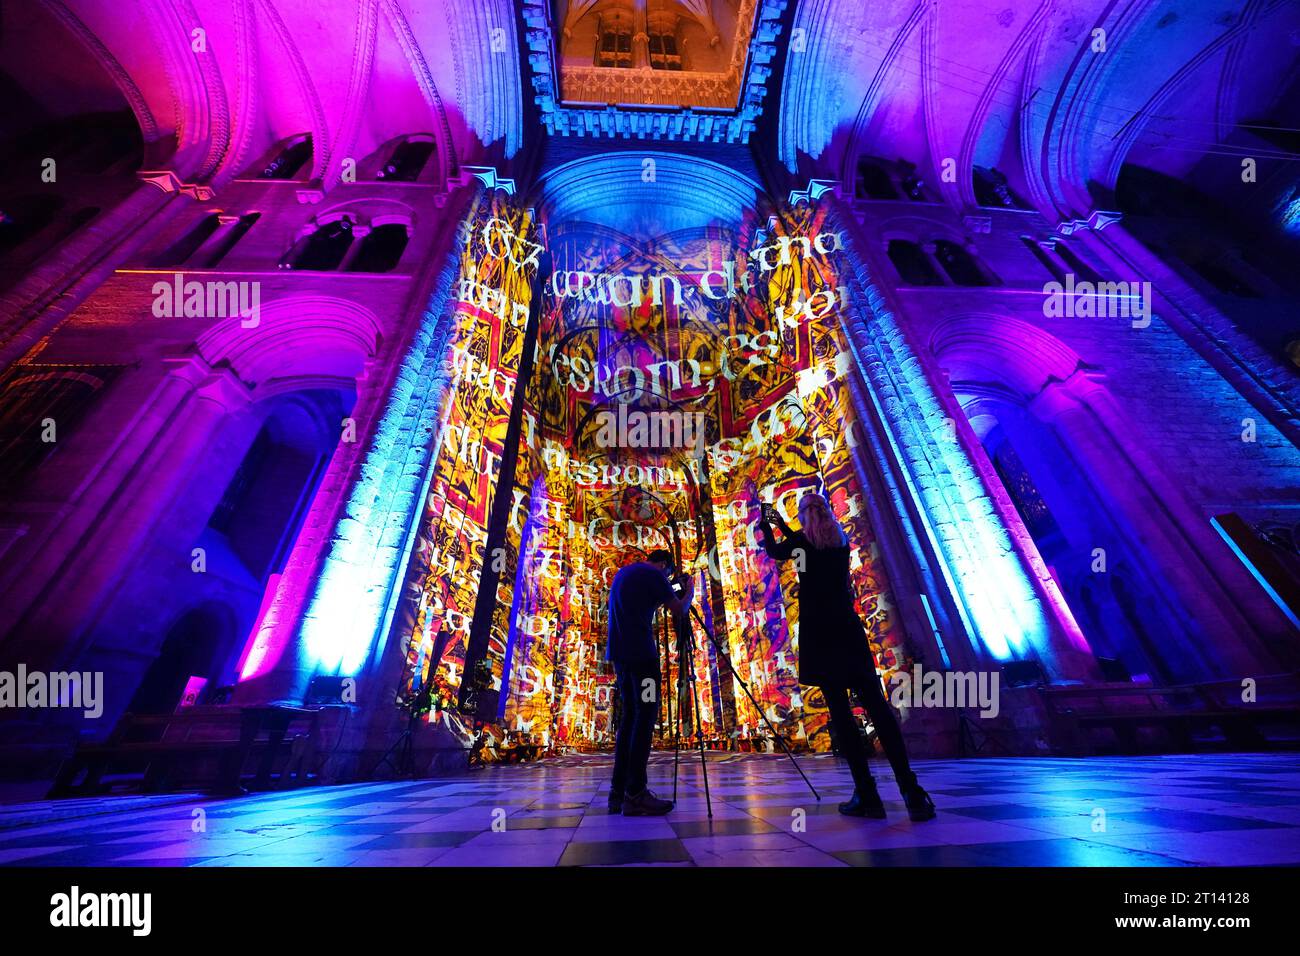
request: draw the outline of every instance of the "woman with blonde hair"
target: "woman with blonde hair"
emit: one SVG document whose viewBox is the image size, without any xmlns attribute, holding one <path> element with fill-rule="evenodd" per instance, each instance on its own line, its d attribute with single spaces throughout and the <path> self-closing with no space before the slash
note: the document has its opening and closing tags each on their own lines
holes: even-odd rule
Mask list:
<svg viewBox="0 0 1300 956">
<path fill-rule="evenodd" d="M 912 821 L 925 821 L 936 816 L 933 803 L 912 772 L 896 716 L 884 697 L 864 627 L 855 607 L 849 573 L 850 549 L 848 539 L 825 497 L 818 493 L 804 493 L 798 504 L 800 531 L 790 529 L 773 506 L 763 505 L 759 527 L 765 552 L 779 563 L 794 558 L 799 575 L 799 682 L 820 687 L 826 700 L 837 746 L 849 764 L 855 787 L 852 799 L 838 806 L 841 814 L 885 818 L 885 810 L 869 768 L 866 749 L 847 697 L 851 692 L 867 710 L 890 763 Z M 771 531 L 773 522 L 780 528 L 784 540 L 776 542 Z"/>
</svg>

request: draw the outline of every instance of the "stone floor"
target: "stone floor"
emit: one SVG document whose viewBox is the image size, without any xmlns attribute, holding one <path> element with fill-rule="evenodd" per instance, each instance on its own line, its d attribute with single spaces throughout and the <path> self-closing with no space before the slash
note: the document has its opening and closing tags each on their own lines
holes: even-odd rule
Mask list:
<svg viewBox="0 0 1300 956">
<path fill-rule="evenodd" d="M 699 756 L 681 762 L 678 807 L 665 818 L 624 818 L 605 808 L 609 757 L 570 757 L 433 779 L 336 786 L 221 800 L 181 794 L 147 798 L 117 797 L 0 806 L 0 865 L 362 866 L 559 865 L 907 866 L 1176 866 L 1300 864 L 1300 763 L 1294 755 L 1186 755 L 1142 758 L 926 760 L 916 767 L 940 810 L 937 820 L 914 825 L 908 820 L 883 762 L 877 770 L 890 815 L 886 822 L 843 818 L 835 807 L 850 791 L 846 767 L 829 755 L 799 759 L 823 798 L 818 803 L 784 756 L 715 754 L 707 763 L 714 818 L 708 819 Z M 661 796 L 672 794 L 673 755 L 659 753 L 652 758 L 651 785 Z"/>
</svg>

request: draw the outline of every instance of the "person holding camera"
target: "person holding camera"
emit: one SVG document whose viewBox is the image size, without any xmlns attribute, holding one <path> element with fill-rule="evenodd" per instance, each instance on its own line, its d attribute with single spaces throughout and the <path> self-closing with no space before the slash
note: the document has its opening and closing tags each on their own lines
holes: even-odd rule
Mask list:
<svg viewBox="0 0 1300 956">
<path fill-rule="evenodd" d="M 656 797 L 647 787 L 647 765 L 659 704 L 660 671 L 659 652 L 651 629 L 655 611 L 662 605 L 675 615 L 688 613 L 693 599 L 694 583 L 689 576 L 678 582 L 680 593 L 673 586 L 674 559 L 668 550 L 656 549 L 649 554 L 646 561 L 633 563 L 619 570 L 612 581 L 609 599 L 609 638 L 605 658 L 614 664 L 622 711 L 617 732 L 613 776 L 608 801 L 608 810 L 628 816 L 659 816 L 672 811 L 674 802 Z"/>
<path fill-rule="evenodd" d="M 852 799 L 838 806 L 841 814 L 882 819 L 887 815 L 868 765 L 866 748 L 848 700 L 851 691 L 868 712 L 891 765 L 912 821 L 924 821 L 935 817 L 935 806 L 912 772 L 896 716 L 885 699 L 862 621 L 857 614 L 849 577 L 850 553 L 849 541 L 823 494 L 806 492 L 798 502 L 800 530 L 791 530 L 772 505 L 762 505 L 759 527 L 765 552 L 779 563 L 795 558 L 799 576 L 799 683 L 820 687 L 826 700 L 835 741 L 848 762 L 855 787 Z M 774 523 L 782 531 L 783 541 L 776 542 L 771 529 Z"/>
</svg>

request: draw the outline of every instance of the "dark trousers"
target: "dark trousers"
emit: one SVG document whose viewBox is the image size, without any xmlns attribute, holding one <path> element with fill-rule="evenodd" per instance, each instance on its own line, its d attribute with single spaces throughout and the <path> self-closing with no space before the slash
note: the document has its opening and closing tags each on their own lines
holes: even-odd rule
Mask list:
<svg viewBox="0 0 1300 956">
<path fill-rule="evenodd" d="M 616 680 L 621 706 L 621 717 L 617 733 L 611 792 L 618 794 L 640 794 L 647 787 L 647 765 L 653 733 L 659 707 L 660 677 L 658 662 L 616 664 Z"/>
<path fill-rule="evenodd" d="M 870 680 L 864 685 L 849 687 L 842 685 L 826 686 L 822 688 L 828 706 L 835 743 L 849 764 L 856 789 L 865 792 L 873 787 L 874 783 L 869 767 L 866 748 L 859 727 L 849 704 L 848 695 L 851 690 L 868 713 L 889 761 L 900 789 L 905 791 L 916 784 L 916 777 L 910 767 L 902 734 L 893 710 L 886 700 L 878 681 Z"/>
</svg>

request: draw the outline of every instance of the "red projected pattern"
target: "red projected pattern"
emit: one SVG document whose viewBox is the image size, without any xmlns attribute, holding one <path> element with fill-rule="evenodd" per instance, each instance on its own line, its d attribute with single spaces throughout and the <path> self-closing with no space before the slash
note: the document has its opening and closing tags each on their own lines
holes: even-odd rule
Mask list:
<svg viewBox="0 0 1300 956">
<path fill-rule="evenodd" d="M 507 244 L 483 232 L 486 222 L 509 224 L 510 235 L 525 237 L 531 224 L 499 200 L 483 201 L 466 230 L 461 275 L 502 293 L 506 304 L 480 294 L 461 297 L 450 347 L 455 370 L 417 557 L 426 569 L 409 638 L 407 691 L 431 679 L 436 690 L 435 715 L 468 742 L 470 735 L 453 704 L 464 673 L 465 642 L 483 560 L 501 561 L 488 657 L 502 694 L 494 736 L 523 736 L 542 747 L 607 745 L 611 738 L 610 675 L 603 661 L 608 583 L 619 565 L 641 558 L 650 548 L 673 548 L 697 572 L 697 606 L 722 645 L 717 655 L 698 630 L 693 665 L 699 694 L 702 731 L 716 741 L 741 739 L 764 732 L 759 712 L 731 679 L 726 658 L 747 682 L 762 712 L 785 735 L 817 750 L 827 749 L 826 714 L 820 694 L 799 686 L 796 571 L 779 568 L 756 548 L 758 501 L 773 502 L 792 523 L 800 494 L 823 490 L 853 540 L 852 581 L 882 671 L 911 666 L 901 644 L 854 460 L 858 425 L 845 377 L 851 368 L 839 317 L 845 295 L 836 283 L 836 240 L 815 205 L 772 218 L 765 232 L 739 242 L 714 233 L 663 238 L 650 247 L 607 237 L 552 243 L 557 281 L 546 286 L 535 376 L 519 400 L 526 404 L 505 550 L 485 556 L 486 524 L 517 372 L 529 291 L 524 269 L 501 253 Z M 593 449 L 590 440 L 591 412 L 618 403 L 663 405 L 703 413 L 713 424 L 703 461 L 687 453 Z M 679 667 L 671 636 L 664 632 L 669 684 L 674 686 Z"/>
</svg>

